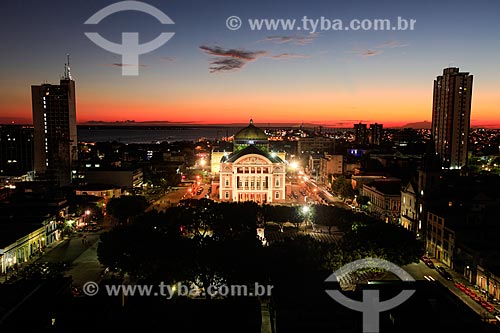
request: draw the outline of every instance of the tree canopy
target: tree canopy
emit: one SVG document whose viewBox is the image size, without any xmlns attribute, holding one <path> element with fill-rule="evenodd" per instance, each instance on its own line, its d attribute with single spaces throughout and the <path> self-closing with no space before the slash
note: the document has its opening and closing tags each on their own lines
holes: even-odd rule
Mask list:
<svg viewBox="0 0 500 333">
<path fill-rule="evenodd" d="M 335 243 L 321 242 L 309 236 L 298 233 L 264 247 L 255 232 L 260 220 L 295 221 L 303 221 L 299 207 L 273 206 L 269 205 L 259 206 L 253 203 L 218 203 L 205 199 L 183 201 L 180 205 L 167 209 L 165 213 L 151 212 L 136 217 L 133 223 L 121 225 L 106 233 L 102 234 L 98 249 L 99 260 L 105 265 L 128 273 L 132 278 L 170 282 L 191 282 L 202 288 L 223 283 L 252 285 L 256 281 L 263 282 L 305 272 L 331 272 L 354 260 L 369 257 L 380 257 L 401 266 L 418 260 L 422 247 L 411 232 L 399 226 L 380 221 L 363 214 L 358 214 L 338 207 L 318 205 L 311 207 L 311 219 L 315 223 L 337 228 L 344 233 L 343 239 Z"/>
</svg>

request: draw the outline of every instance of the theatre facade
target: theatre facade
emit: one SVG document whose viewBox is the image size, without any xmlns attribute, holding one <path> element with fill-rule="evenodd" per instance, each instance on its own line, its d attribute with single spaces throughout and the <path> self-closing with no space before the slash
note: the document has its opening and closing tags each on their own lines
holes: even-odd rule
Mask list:
<svg viewBox="0 0 500 333">
<path fill-rule="evenodd" d="M 223 201 L 238 202 L 251 201 L 259 203 L 266 203 L 281 202 L 286 200 L 286 164 L 284 160 L 284 153 L 275 153 L 269 151 L 269 144 L 267 136 L 262 130 L 254 126 L 251 119 L 249 126 L 241 130 L 234 136 L 233 147 L 233 152 L 220 155 L 213 154 L 212 158 L 220 159 L 220 164 L 218 172 L 219 199 Z"/>
</svg>

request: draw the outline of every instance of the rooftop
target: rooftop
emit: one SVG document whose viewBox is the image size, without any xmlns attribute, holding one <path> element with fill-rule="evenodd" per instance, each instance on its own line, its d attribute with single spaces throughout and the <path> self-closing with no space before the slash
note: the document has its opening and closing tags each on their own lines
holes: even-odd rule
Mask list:
<svg viewBox="0 0 500 333">
<path fill-rule="evenodd" d="M 269 153 L 263 151 L 253 145 L 249 145 L 249 146 L 235 153 L 233 153 L 227 156 L 224 156 L 221 160 L 221 162 L 225 162 L 232 163 L 239 159 L 240 157 L 251 154 L 256 154 L 264 157 L 268 159 L 273 163 L 283 163 L 283 159 L 282 161 L 281 158 L 276 155 L 275 156 Z"/>
<path fill-rule="evenodd" d="M 389 195 L 400 195 L 401 191 L 401 181 L 398 179 L 391 179 L 389 180 L 377 180 L 364 185 L 365 186 L 370 187 L 384 194 Z"/>
</svg>

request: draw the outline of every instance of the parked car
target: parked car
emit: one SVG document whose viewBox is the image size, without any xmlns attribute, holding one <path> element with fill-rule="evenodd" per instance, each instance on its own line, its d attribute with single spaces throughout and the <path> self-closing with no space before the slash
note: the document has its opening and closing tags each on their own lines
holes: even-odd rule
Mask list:
<svg viewBox="0 0 500 333">
<path fill-rule="evenodd" d="M 441 266 L 436 266 L 436 269 L 440 275 L 441 275 L 448 280 L 452 281 L 453 279 L 450 273 L 447 271 Z"/>
<path fill-rule="evenodd" d="M 424 255 L 424 256 L 421 257 L 421 260 L 430 268 L 435 268 L 435 266 L 433 262 L 429 258 Z"/>
</svg>

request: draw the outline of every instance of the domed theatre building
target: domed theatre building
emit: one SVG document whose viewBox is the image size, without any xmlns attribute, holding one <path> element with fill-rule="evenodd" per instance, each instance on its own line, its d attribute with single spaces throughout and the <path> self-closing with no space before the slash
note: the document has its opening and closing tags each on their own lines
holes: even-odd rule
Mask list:
<svg viewBox="0 0 500 333">
<path fill-rule="evenodd" d="M 251 119 L 250 124 L 241 130 L 234 136 L 233 145 L 233 152 L 229 154 L 227 153 L 221 155 L 213 154 L 211 158 L 220 159 L 219 173 L 219 200 L 224 201 L 240 202 L 247 201 L 251 201 L 259 203 L 268 203 L 285 201 L 286 197 L 286 165 L 284 161 L 285 153 L 278 153 L 270 152 L 268 138 L 264 131 L 254 125 Z"/>
</svg>

